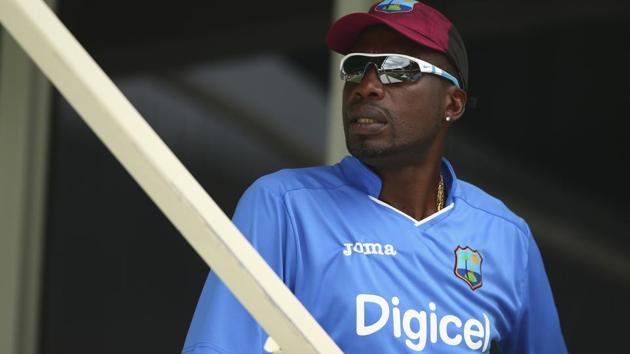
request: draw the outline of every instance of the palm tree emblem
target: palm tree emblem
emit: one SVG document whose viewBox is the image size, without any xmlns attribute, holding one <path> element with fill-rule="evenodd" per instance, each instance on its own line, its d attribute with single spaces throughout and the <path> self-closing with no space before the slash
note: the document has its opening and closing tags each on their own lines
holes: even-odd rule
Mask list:
<svg viewBox="0 0 630 354">
<path fill-rule="evenodd" d="M 465 277 L 471 282 L 477 282 L 477 279 L 474 273 L 475 272 L 470 271 L 468 267 L 468 260 L 470 259 L 473 264 L 478 264 L 479 260 L 477 256 L 475 255 L 470 255 L 467 253 L 465 253 L 462 255 L 464 259 L 466 273 L 465 271 Z"/>
</svg>

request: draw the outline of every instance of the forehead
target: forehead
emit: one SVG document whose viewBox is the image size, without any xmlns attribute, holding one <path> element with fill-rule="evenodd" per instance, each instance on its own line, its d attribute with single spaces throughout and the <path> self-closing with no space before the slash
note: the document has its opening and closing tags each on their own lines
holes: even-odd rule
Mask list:
<svg viewBox="0 0 630 354">
<path fill-rule="evenodd" d="M 431 49 L 414 42 L 399 33 L 384 25 L 378 25 L 369 27 L 362 31 L 352 48 L 351 52 L 376 53 L 396 53 L 409 55 L 429 61 L 440 61 L 441 54 Z"/>
</svg>

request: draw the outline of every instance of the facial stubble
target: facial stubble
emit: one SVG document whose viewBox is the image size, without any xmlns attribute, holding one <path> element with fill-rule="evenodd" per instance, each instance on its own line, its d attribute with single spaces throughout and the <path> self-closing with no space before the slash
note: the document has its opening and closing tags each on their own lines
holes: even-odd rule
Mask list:
<svg viewBox="0 0 630 354">
<path fill-rule="evenodd" d="M 369 164 L 369 162 L 377 162 L 387 164 L 388 162 L 395 163 L 407 162 L 412 163 L 418 163 L 424 161 L 435 143 L 440 131 L 442 124 L 441 120 L 435 120 L 433 124 L 411 141 L 402 141 L 399 130 L 400 126 L 394 125 L 398 118 L 389 111 L 383 111 L 387 116 L 391 131 L 389 141 L 381 146 L 371 146 L 370 141 L 373 138 L 358 136 L 350 137 L 349 130 L 349 124 L 344 127 L 347 149 L 353 156 Z"/>
</svg>

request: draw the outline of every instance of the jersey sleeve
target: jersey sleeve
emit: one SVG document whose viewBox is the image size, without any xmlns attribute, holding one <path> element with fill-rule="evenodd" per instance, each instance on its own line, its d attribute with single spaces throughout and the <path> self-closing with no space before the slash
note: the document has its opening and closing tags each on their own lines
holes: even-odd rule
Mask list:
<svg viewBox="0 0 630 354">
<path fill-rule="evenodd" d="M 185 341 L 182 353 L 189 354 L 228 353 L 261 353 L 267 335 L 252 317 L 231 293 L 214 272 L 210 271 L 199 300 Z M 239 202 L 233 217 L 234 223 L 278 275 L 284 280 L 286 239 L 291 236 L 292 229 L 288 220 L 282 197 L 265 188 L 261 183 L 255 183 L 244 194 Z"/>
<path fill-rule="evenodd" d="M 562 354 L 567 352 L 560 326 L 559 319 L 553 297 L 540 252 L 531 234 L 528 229 L 528 246 L 525 272 L 522 278 L 521 309 L 511 337 L 501 351 L 506 354 L 532 354 L 547 353 Z"/>
</svg>

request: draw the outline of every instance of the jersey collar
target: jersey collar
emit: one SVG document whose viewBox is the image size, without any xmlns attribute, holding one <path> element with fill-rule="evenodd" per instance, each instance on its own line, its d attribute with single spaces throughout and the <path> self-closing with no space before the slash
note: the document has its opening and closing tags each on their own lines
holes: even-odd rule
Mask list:
<svg viewBox="0 0 630 354">
<path fill-rule="evenodd" d="M 380 179 L 369 167 L 353 156 L 346 156 L 338 165 L 348 183 L 371 196 L 376 198 L 380 195 L 382 184 Z M 447 191 L 447 200 L 445 204 L 448 205 L 452 203 L 458 191 L 458 184 L 456 176 L 452 166 L 448 160 L 442 157 L 442 173 Z"/>
</svg>

